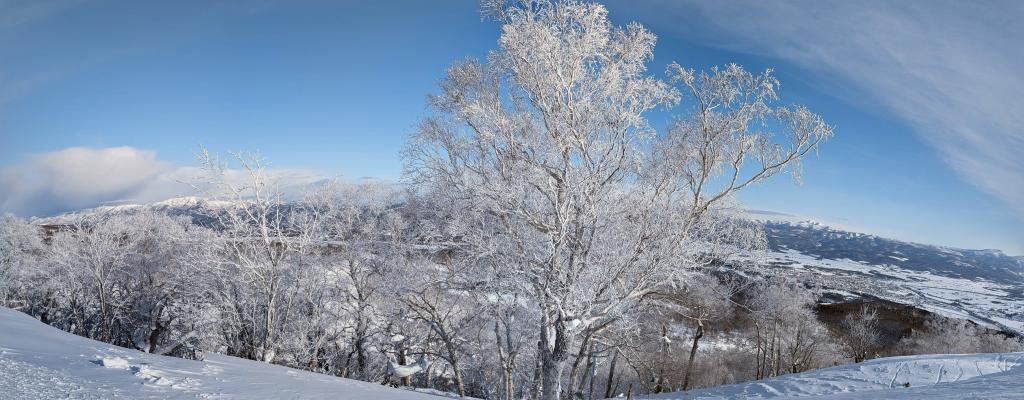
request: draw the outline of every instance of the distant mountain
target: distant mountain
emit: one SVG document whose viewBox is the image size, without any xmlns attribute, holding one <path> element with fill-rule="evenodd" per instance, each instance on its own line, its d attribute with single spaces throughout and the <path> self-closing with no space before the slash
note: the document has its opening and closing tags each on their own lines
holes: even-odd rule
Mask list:
<svg viewBox="0 0 1024 400">
<path fill-rule="evenodd" d="M 34 222 L 41 225 L 57 225 L 70 224 L 83 219 L 92 219 L 117 215 L 130 215 L 148 211 L 162 213 L 174 217 L 190 217 L 194 223 L 201 225 L 208 225 L 213 222 L 218 213 L 228 208 L 240 206 L 240 203 L 226 201 L 212 200 L 192 196 L 190 197 L 181 197 L 148 204 L 128 204 L 105 206 L 80 210 L 49 217 L 35 219 Z"/>
<path fill-rule="evenodd" d="M 796 277 L 824 289 L 833 298 L 848 300 L 866 296 L 879 298 L 913 306 L 951 317 L 967 318 L 979 323 L 1000 329 L 1024 333 L 1024 258 L 1009 256 L 998 250 L 971 250 L 912 243 L 834 228 L 827 225 L 786 214 L 753 212 L 749 216 L 764 223 L 769 249 L 766 259 L 760 261 L 765 267 L 763 273 Z"/>
<path fill-rule="evenodd" d="M 967 250 L 905 242 L 876 236 L 833 229 L 823 225 L 795 224 L 784 222 L 766 222 L 765 226 L 770 248 L 774 251 L 783 251 L 790 249 L 820 258 L 839 260 L 844 259 L 875 265 L 890 265 L 913 271 L 926 272 L 949 277 L 974 279 L 979 278 L 1001 283 L 1024 284 L 1024 263 L 1020 258 L 1009 256 L 998 250 Z"/>
</svg>

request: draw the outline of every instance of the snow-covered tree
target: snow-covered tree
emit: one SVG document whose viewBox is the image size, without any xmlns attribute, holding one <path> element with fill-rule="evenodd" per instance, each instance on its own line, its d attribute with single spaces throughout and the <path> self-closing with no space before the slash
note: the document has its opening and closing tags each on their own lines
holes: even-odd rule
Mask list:
<svg viewBox="0 0 1024 400">
<path fill-rule="evenodd" d="M 814 292 L 797 282 L 784 279 L 774 279 L 756 286 L 752 298 L 750 308 L 755 327 L 754 336 L 757 358 L 757 379 L 772 377 L 787 373 L 801 372 L 827 365 L 834 361 L 839 352 L 834 341 L 823 324 L 817 319 L 813 307 L 816 298 Z"/>
<path fill-rule="evenodd" d="M 326 298 L 323 311 L 332 317 L 329 330 L 337 332 L 339 344 L 338 356 L 334 363 L 339 375 L 375 381 L 378 367 L 374 367 L 371 350 L 382 337 L 390 304 L 401 300 L 394 297 L 394 276 L 409 255 L 403 251 L 407 244 L 404 235 L 406 223 L 396 206 L 400 201 L 400 191 L 380 182 L 371 181 L 353 185 L 333 180 L 309 194 L 305 200 L 305 214 L 312 215 L 318 230 L 314 235 L 320 242 L 322 259 L 315 265 L 315 276 L 325 277 Z"/>
<path fill-rule="evenodd" d="M 26 299 L 45 278 L 45 269 L 39 265 L 44 259 L 43 253 L 42 229 L 13 215 L 2 215 L 0 219 L 0 305 L 19 309 L 31 306 L 39 302 Z"/>
<path fill-rule="evenodd" d="M 126 271 L 130 249 L 129 241 L 133 239 L 121 225 L 109 220 L 80 220 L 70 227 L 54 235 L 50 249 L 52 253 L 50 260 L 55 264 L 62 282 L 66 284 L 70 294 L 62 301 L 69 301 L 74 325 L 73 331 L 101 341 L 112 342 L 124 321 L 118 312 L 123 300 L 119 286 Z"/>
<path fill-rule="evenodd" d="M 219 291 L 214 292 L 222 303 L 225 321 L 234 321 L 234 328 L 224 333 L 242 348 L 231 349 L 233 353 L 270 362 L 274 361 L 280 349 L 292 295 L 297 295 L 302 291 L 295 286 L 296 272 L 304 261 L 303 257 L 309 248 L 311 237 L 291 225 L 294 209 L 290 207 L 278 180 L 267 168 L 265 160 L 254 153 L 233 153 L 231 157 L 240 170 L 229 169 L 230 165 L 202 148 L 200 161 L 206 174 L 194 184 L 214 199 L 231 204 L 217 213 L 217 228 L 221 233 L 224 258 L 221 269 L 224 279 Z"/>
<path fill-rule="evenodd" d="M 687 361 L 686 370 L 681 387 L 682 391 L 689 389 L 700 340 L 712 329 L 712 324 L 718 321 L 723 321 L 732 316 L 734 305 L 732 298 L 740 289 L 739 284 L 734 281 L 722 282 L 719 278 L 707 273 L 701 273 L 693 275 L 678 302 L 681 307 L 677 310 L 678 315 L 689 322 L 693 326 L 692 342 Z"/>
<path fill-rule="evenodd" d="M 201 319 L 208 305 L 205 301 L 206 282 L 217 276 L 203 269 L 202 262 L 210 260 L 210 244 L 216 242 L 213 232 L 194 224 L 187 218 L 174 218 L 154 212 L 144 212 L 117 218 L 110 221 L 124 228 L 127 238 L 128 256 L 119 284 L 122 299 L 120 312 L 131 322 L 126 327 L 125 338 L 132 346 L 149 353 L 168 354 L 195 357 L 200 333 L 209 327 L 209 321 Z"/>
<path fill-rule="evenodd" d="M 858 312 L 849 314 L 844 318 L 840 325 L 842 330 L 843 346 L 844 350 L 848 356 L 852 358 L 858 363 L 866 360 L 871 357 L 874 351 L 879 344 L 881 338 L 878 326 L 878 313 L 876 309 L 864 306 L 860 308 Z"/>
<path fill-rule="evenodd" d="M 503 24 L 498 48 L 483 62 L 470 60 L 452 66 L 429 104 L 436 113 L 424 120 L 405 150 L 409 181 L 423 188 L 443 193 L 466 212 L 491 216 L 504 243 L 502 251 L 515 255 L 509 266 L 527 282 L 541 317 L 539 327 L 543 399 L 560 397 L 563 368 L 584 331 L 608 325 L 691 266 L 707 262 L 713 252 L 730 246 L 749 247 L 759 241 L 727 240 L 707 228 L 735 220 L 730 203 L 734 192 L 787 170 L 797 176 L 800 159 L 833 133 L 831 127 L 804 107 L 777 106 L 777 82 L 770 72 L 754 75 L 735 65 L 699 74 L 673 64 L 668 73 L 679 90 L 647 73 L 656 37 L 640 25 L 613 26 L 603 5 L 573 1 L 540 1 L 485 3 L 487 12 Z M 644 114 L 658 106 L 680 106 L 677 121 L 665 134 L 656 134 Z"/>
<path fill-rule="evenodd" d="M 1024 341 L 1018 337 L 1014 337 L 991 331 L 968 320 L 931 315 L 925 320 L 923 329 L 917 329 L 899 343 L 901 352 L 905 354 L 955 354 L 989 352 L 1011 352 L 1024 351 Z"/>
</svg>

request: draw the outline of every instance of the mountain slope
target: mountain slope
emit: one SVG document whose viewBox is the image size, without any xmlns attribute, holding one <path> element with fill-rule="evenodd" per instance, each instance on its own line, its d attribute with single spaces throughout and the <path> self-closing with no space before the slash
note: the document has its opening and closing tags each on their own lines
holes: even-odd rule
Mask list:
<svg viewBox="0 0 1024 400">
<path fill-rule="evenodd" d="M 350 400 L 367 399 L 426 400 L 440 397 L 385 387 L 378 384 L 345 379 L 216 354 L 208 354 L 204 361 L 195 361 L 148 354 L 87 339 L 50 327 L 20 312 L 0 307 L 0 399 L 196 399 L 329 399 Z"/>
<path fill-rule="evenodd" d="M 784 214 L 759 212 L 750 217 L 764 223 L 768 240 L 769 251 L 765 258 L 759 259 L 755 273 L 789 276 L 824 289 L 834 298 L 844 301 L 867 297 L 875 297 L 920 308 L 950 317 L 965 318 L 984 325 L 1011 332 L 1024 333 L 1024 261 L 995 250 L 967 250 L 905 242 L 872 235 L 846 231 Z M 738 262 L 749 261 L 750 257 L 739 257 Z"/>
</svg>

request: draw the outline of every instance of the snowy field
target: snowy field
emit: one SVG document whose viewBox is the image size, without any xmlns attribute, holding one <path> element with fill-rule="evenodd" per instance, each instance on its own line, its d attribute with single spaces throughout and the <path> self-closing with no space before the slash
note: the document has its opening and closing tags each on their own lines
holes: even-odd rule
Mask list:
<svg viewBox="0 0 1024 400">
<path fill-rule="evenodd" d="M 204 361 L 194 361 L 148 354 L 87 339 L 49 327 L 22 313 L 0 307 L 0 399 L 291 399 L 337 399 L 341 400 L 382 399 L 406 400 L 437 399 L 441 397 L 386 387 L 378 384 L 339 378 L 215 354 L 208 354 Z"/>
<path fill-rule="evenodd" d="M 860 363 L 783 376 L 771 379 L 686 392 L 669 393 L 639 398 L 669 400 L 710 399 L 777 399 L 796 398 L 819 399 L 927 399 L 931 400 L 954 399 L 1020 399 L 1024 397 L 1024 353 L 1000 354 L 930 355 L 883 358 Z"/>
</svg>

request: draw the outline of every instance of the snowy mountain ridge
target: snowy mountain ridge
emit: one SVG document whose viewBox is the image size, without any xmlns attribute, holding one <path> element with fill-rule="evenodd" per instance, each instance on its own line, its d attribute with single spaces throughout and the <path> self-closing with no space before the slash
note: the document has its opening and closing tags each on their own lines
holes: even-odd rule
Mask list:
<svg viewBox="0 0 1024 400">
<path fill-rule="evenodd" d="M 214 200 L 196 196 L 188 196 L 174 198 L 152 203 L 131 203 L 112 205 L 107 205 L 79 210 L 42 218 L 34 218 L 34 222 L 41 225 L 51 225 L 70 224 L 77 220 L 114 215 L 128 215 L 147 211 L 163 213 L 175 217 L 182 216 L 189 217 L 195 222 L 207 221 L 215 216 L 217 212 L 234 207 L 239 207 L 242 203 L 222 200 Z"/>
</svg>

